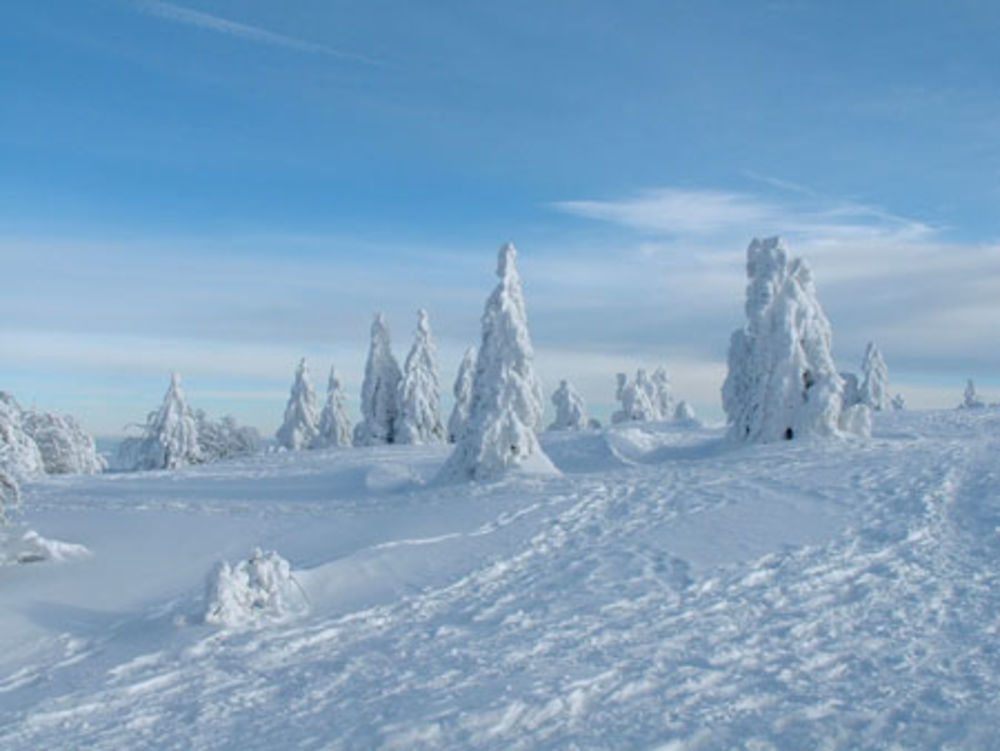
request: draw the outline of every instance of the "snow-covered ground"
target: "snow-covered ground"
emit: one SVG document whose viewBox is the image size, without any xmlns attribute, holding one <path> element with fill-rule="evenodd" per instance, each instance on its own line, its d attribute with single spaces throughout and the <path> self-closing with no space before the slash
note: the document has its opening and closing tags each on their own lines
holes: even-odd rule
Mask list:
<svg viewBox="0 0 1000 751">
<path fill-rule="evenodd" d="M 564 475 L 478 484 L 430 484 L 447 454 L 447 447 L 389 447 L 272 454 L 170 472 L 50 478 L 24 487 L 24 511 L 15 521 L 51 538 L 83 545 L 92 553 L 67 560 L 0 567 L 0 749 L 59 749 L 716 749 L 997 748 L 1000 723 L 1000 410 L 878 414 L 873 439 L 740 447 L 725 445 L 719 429 L 621 425 L 604 432 L 547 434 L 542 445 Z M 227 629 L 204 623 L 205 581 L 218 562 L 244 560 L 258 546 L 288 558 L 310 612 L 255 628 Z"/>
</svg>

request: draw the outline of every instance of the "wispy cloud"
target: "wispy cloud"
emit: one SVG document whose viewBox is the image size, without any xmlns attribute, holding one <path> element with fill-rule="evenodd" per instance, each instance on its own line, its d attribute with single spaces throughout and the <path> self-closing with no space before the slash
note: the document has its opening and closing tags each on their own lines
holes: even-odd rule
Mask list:
<svg viewBox="0 0 1000 751">
<path fill-rule="evenodd" d="M 241 23 L 160 0 L 136 0 L 135 6 L 143 12 L 166 20 L 236 37 L 250 42 L 299 51 L 305 53 L 327 55 L 346 61 L 368 65 L 382 66 L 383 62 L 367 56 L 277 33 L 251 25 Z"/>
</svg>

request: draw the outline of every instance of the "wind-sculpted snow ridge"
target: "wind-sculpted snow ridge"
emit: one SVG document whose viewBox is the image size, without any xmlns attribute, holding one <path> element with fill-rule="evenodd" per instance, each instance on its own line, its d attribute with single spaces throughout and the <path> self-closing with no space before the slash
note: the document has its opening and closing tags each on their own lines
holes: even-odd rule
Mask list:
<svg viewBox="0 0 1000 751">
<path fill-rule="evenodd" d="M 309 523 L 281 525 L 281 548 L 315 564 L 301 574 L 312 604 L 309 615 L 263 629 L 210 629 L 200 624 L 175 626 L 176 584 L 163 588 L 160 602 L 102 621 L 86 611 L 35 611 L 51 630 L 52 652 L 27 662 L 4 662 L 0 680 L 0 745 L 4 750 L 106 748 L 250 751 L 275 748 L 356 749 L 775 749 L 993 749 L 1000 730 L 1000 654 L 996 647 L 1000 593 L 999 417 L 993 410 L 879 413 L 871 442 L 778 443 L 733 449 L 717 431 L 637 424 L 615 430 L 647 435 L 650 447 L 633 466 L 543 478 L 516 476 L 498 484 L 441 486 L 367 497 L 355 505 L 346 496 L 294 511 L 289 493 L 252 499 L 273 525 L 279 507 Z M 288 455 L 258 457 L 262 476 L 283 466 L 287 488 L 320 467 L 317 458 Z M 112 488 L 113 476 L 38 487 L 49 509 L 89 487 Z M 247 511 L 227 517 L 216 508 L 212 513 L 182 512 L 192 525 L 234 530 Z M 0 589 L 0 615 L 7 617 L 37 599 L 41 580 L 19 599 Z M 558 446 L 592 446 L 597 435 L 585 430 L 543 436 Z M 358 462 L 357 451 L 323 456 L 328 473 L 331 461 Z M 421 462 L 443 453 L 426 447 L 407 448 Z M 148 530 L 146 519 L 130 511 L 117 517 Z M 245 491 L 250 464 L 229 480 Z M 221 477 L 214 474 L 204 493 L 219 494 Z M 149 490 L 167 488 L 166 477 L 151 476 Z M 61 575 L 84 567 L 37 567 Z M 379 598 L 365 601 L 363 589 L 378 585 Z M 385 448 L 372 459 L 386 463 L 395 454 Z"/>
<path fill-rule="evenodd" d="M 308 610 L 308 603 L 301 587 L 293 576 L 289 562 L 273 551 L 265 552 L 257 548 L 249 558 L 232 565 L 227 562 L 219 564 L 209 578 L 206 596 L 207 605 L 204 618 L 207 623 L 230 628 L 250 626 L 276 622 L 302 615 Z"/>
<path fill-rule="evenodd" d="M 844 383 L 835 366 L 831 353 L 832 331 L 816 295 L 812 273 L 801 258 L 789 259 L 780 238 L 753 239 L 747 250 L 747 276 L 746 325 L 732 334 L 728 357 L 728 371 L 722 390 L 723 403 L 733 440 L 747 442 L 770 442 L 810 436 L 832 436 L 842 432 L 863 431 L 869 420 L 862 412 L 868 408 L 863 404 L 844 406 Z"/>
</svg>

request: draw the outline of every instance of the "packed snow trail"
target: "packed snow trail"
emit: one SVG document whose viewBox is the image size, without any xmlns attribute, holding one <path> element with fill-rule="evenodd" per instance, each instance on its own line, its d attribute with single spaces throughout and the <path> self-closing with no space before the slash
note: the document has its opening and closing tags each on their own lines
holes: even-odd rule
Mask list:
<svg viewBox="0 0 1000 751">
<path fill-rule="evenodd" d="M 323 503 L 304 491 L 322 461 L 261 466 L 262 476 L 287 474 L 301 501 L 248 496 L 237 517 L 224 514 L 226 481 L 218 467 L 202 507 L 191 497 L 173 513 L 199 522 L 259 522 L 298 567 L 314 611 L 296 623 L 259 630 L 218 631 L 195 621 L 201 582 L 106 626 L 107 633 L 80 632 L 70 619 L 53 625 L 50 661 L 26 665 L 0 684 L 0 748 L 348 749 L 365 748 L 618 749 L 993 748 L 1000 733 L 1000 575 L 999 412 L 880 414 L 872 441 L 779 444 L 728 450 L 710 432 L 654 426 L 546 440 L 554 461 L 593 452 L 599 472 L 570 471 L 564 462 L 562 477 L 454 487 L 420 487 L 440 453 L 382 449 L 367 460 L 404 463 L 413 483 L 359 484 L 351 498 L 348 480 Z M 337 568 L 372 571 L 377 601 L 353 607 Z M 47 485 L 47 510 L 74 498 L 74 485 Z M 366 457 L 351 452 L 334 474 L 359 472 Z M 243 493 L 247 463 L 232 465 L 232 481 Z M 200 475 L 193 470 L 179 480 L 194 496 Z M 85 492 L 78 503 L 101 504 Z M 99 557 L 102 547 L 81 538 Z"/>
</svg>

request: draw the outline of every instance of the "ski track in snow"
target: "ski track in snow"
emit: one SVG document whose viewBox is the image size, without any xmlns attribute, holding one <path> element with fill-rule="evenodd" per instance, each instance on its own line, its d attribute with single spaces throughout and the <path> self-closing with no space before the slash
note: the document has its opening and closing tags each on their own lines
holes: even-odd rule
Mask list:
<svg viewBox="0 0 1000 751">
<path fill-rule="evenodd" d="M 635 449 L 612 470 L 606 452 L 595 456 L 596 471 L 486 485 L 423 487 L 444 454 L 442 450 L 385 450 L 270 457 L 257 468 L 245 461 L 171 475 L 65 479 L 33 488 L 26 502 L 52 516 L 96 510 L 140 518 L 148 509 L 200 522 L 246 516 L 274 529 L 313 603 L 309 617 L 257 630 L 219 631 L 196 622 L 201 580 L 159 600 L 82 625 L 65 616 L 0 672 L 0 748 L 313 749 L 716 749 L 995 748 L 1000 732 L 1000 554 L 1000 414 L 990 411 L 879 415 L 872 441 L 720 449 L 712 431 L 645 433 L 640 442 L 618 433 L 610 445 Z M 574 470 L 585 464 L 573 447 L 594 445 L 592 434 L 551 437 L 553 458 L 572 454 Z M 318 540 L 347 522 L 353 539 L 326 553 Z M 367 482 L 379 464 L 402 463 L 396 482 Z M 109 500 L 100 494 L 117 483 L 132 489 Z M 137 506 L 145 481 L 157 495 Z"/>
</svg>

